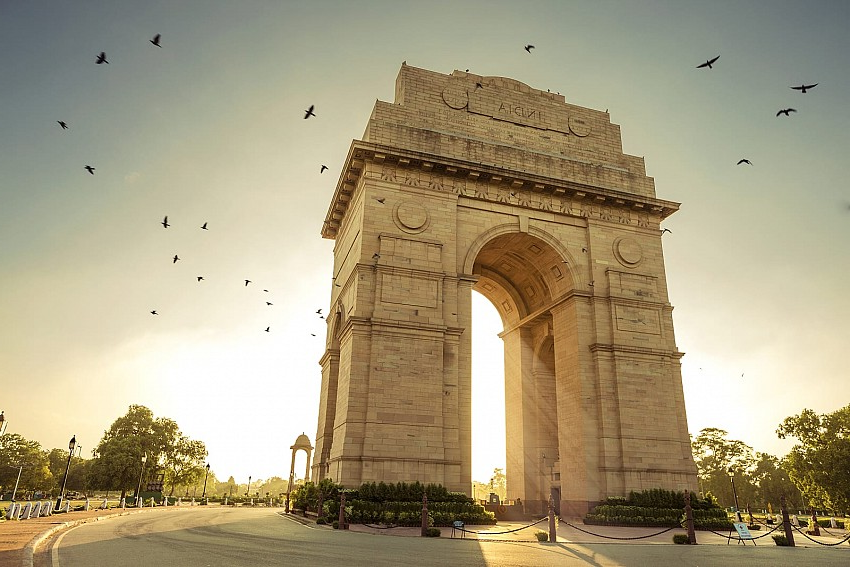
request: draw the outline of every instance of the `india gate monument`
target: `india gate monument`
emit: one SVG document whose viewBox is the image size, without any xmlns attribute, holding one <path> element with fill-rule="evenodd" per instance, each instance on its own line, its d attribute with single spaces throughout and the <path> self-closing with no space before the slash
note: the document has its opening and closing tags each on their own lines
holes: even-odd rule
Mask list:
<svg viewBox="0 0 850 567">
<path fill-rule="evenodd" d="M 541 505 L 552 495 L 563 514 L 580 515 L 604 498 L 646 489 L 697 490 L 696 471 L 691 452 L 680 369 L 665 274 L 660 225 L 680 204 L 658 199 L 642 158 L 623 154 L 619 125 L 612 124 L 608 113 L 571 105 L 560 95 L 535 89 L 515 80 L 454 71 L 449 76 L 403 64 L 396 81 L 394 103 L 377 101 L 361 140 L 353 140 L 322 228 L 322 237 L 335 240 L 333 277 L 325 354 L 321 357 L 322 379 L 312 481 L 328 477 L 350 488 L 370 481 L 439 483 L 454 491 L 471 493 L 471 292 L 478 291 L 496 307 L 503 323 L 507 449 L 507 497 Z"/>
</svg>

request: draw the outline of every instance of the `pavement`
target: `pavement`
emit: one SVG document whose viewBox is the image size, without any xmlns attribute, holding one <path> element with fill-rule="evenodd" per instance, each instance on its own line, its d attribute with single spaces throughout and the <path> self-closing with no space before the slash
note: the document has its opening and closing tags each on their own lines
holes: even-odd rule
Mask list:
<svg viewBox="0 0 850 567">
<path fill-rule="evenodd" d="M 72 512 L 26 520 L 0 522 L 0 567 L 32 567 L 34 551 L 42 541 L 59 531 L 73 526 L 117 516 L 180 509 L 172 506 L 156 508 L 95 510 Z M 658 545 L 662 544 L 671 545 L 673 534 L 686 532 L 679 528 L 670 529 L 603 526 L 585 526 L 579 519 L 559 523 L 557 529 L 557 543 L 591 544 L 606 543 L 628 543 Z M 516 522 L 502 522 L 494 526 L 465 526 L 465 532 L 447 527 L 441 527 L 441 537 L 470 539 L 482 541 L 534 542 L 538 531 L 548 532 L 548 521 L 543 521 L 536 524 Z M 402 527 L 386 528 L 352 523 L 349 528 L 351 532 L 383 536 L 408 537 L 420 537 L 420 527 Z M 698 545 L 728 545 L 727 537 L 706 531 L 696 531 Z M 816 538 L 821 544 L 836 544 L 847 535 L 841 530 L 833 530 L 833 534 Z M 795 540 L 798 547 L 822 547 L 816 543 L 795 532 Z M 312 520 L 281 512 L 283 516 L 318 528 L 332 530 L 331 526 L 316 526 Z M 766 530 L 753 532 L 754 537 L 763 536 L 758 541 L 759 545 L 775 545 Z M 733 540 L 730 545 L 744 544 Z M 783 533 L 781 529 L 771 533 Z"/>
</svg>

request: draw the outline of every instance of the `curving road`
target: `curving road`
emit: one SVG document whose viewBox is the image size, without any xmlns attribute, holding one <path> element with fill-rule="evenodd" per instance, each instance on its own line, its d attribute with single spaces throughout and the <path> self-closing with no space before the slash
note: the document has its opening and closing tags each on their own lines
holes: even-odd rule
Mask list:
<svg viewBox="0 0 850 567">
<path fill-rule="evenodd" d="M 196 507 L 154 510 L 76 527 L 61 533 L 43 546 L 35 561 L 36 567 L 131 566 L 179 567 L 285 565 L 301 567 L 320 566 L 363 566 L 374 567 L 407 565 L 426 566 L 554 566 L 590 565 L 602 567 L 629 565 L 726 566 L 735 562 L 750 566 L 787 564 L 792 557 L 795 565 L 850 565 L 850 549 L 826 548 L 815 549 L 716 545 L 682 546 L 667 544 L 552 544 L 466 541 L 443 538 L 396 537 L 339 531 L 302 525 L 267 508 L 242 508 Z"/>
</svg>

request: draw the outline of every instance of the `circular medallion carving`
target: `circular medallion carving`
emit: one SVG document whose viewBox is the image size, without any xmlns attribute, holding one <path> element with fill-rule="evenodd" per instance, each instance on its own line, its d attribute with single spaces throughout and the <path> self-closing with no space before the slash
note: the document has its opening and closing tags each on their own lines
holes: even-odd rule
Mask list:
<svg viewBox="0 0 850 567">
<path fill-rule="evenodd" d="M 613 248 L 614 255 L 621 264 L 627 267 L 633 267 L 639 264 L 643 260 L 642 249 L 638 242 L 630 238 L 625 237 L 615 240 Z"/>
<path fill-rule="evenodd" d="M 430 223 L 430 216 L 427 210 L 421 205 L 413 201 L 404 201 L 397 206 L 394 211 L 394 219 L 398 227 L 402 230 L 409 233 L 417 233 L 425 231 Z"/>
<path fill-rule="evenodd" d="M 580 117 L 574 115 L 569 117 L 568 122 L 570 130 L 573 134 L 579 137 L 587 137 L 591 132 L 591 125 L 587 121 Z"/>
<path fill-rule="evenodd" d="M 465 88 L 458 86 L 448 86 L 442 93 L 442 97 L 445 103 L 451 108 L 460 110 L 466 107 L 468 103 L 468 94 Z"/>
</svg>

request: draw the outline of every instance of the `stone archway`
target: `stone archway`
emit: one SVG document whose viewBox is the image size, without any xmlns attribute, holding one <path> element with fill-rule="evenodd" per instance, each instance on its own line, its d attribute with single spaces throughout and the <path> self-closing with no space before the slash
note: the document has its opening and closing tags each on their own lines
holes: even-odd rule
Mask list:
<svg viewBox="0 0 850 567">
<path fill-rule="evenodd" d="M 619 129 L 605 113 L 567 104 L 561 96 L 537 90 L 510 79 L 455 72 L 448 76 L 403 65 L 398 78 L 395 104 L 377 102 L 363 140 L 353 141 L 321 234 L 336 240 L 331 306 L 339 306 L 339 316 L 330 321 L 324 358 L 313 481 L 328 477 L 347 486 L 380 480 L 435 482 L 468 494 L 471 489 L 471 291 L 480 291 L 497 307 L 504 323 L 509 498 L 543 502 L 553 488 L 560 493 L 562 511 L 579 514 L 603 498 L 645 488 L 696 489 L 696 472 L 690 450 L 679 366 L 667 293 L 659 225 L 679 204 L 658 199 L 641 159 L 621 153 Z"/>
</svg>

